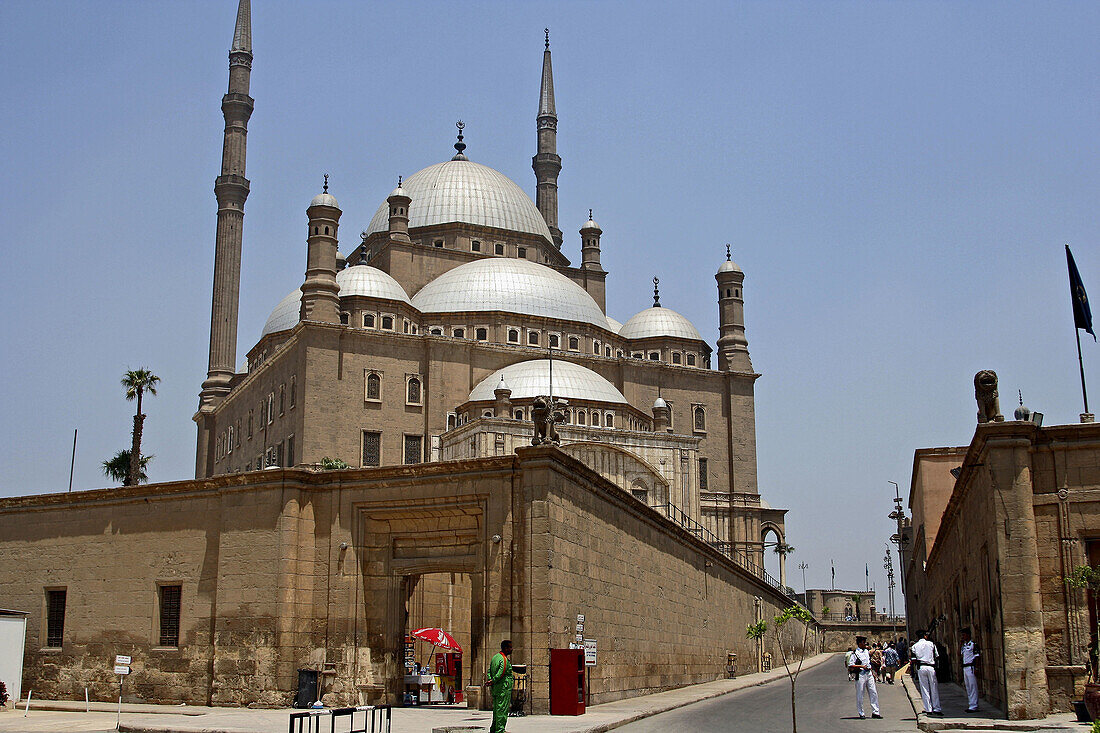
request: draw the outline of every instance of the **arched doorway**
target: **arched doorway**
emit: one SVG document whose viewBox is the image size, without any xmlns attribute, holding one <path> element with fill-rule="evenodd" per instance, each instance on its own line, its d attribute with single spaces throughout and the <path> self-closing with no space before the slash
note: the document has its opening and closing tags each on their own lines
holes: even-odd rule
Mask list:
<svg viewBox="0 0 1100 733">
<path fill-rule="evenodd" d="M 760 538 L 764 549 L 763 566 L 766 572 L 779 582 L 782 587 L 786 589 L 786 557 L 789 551 L 789 547 L 786 543 L 782 528 L 772 522 L 763 522 L 761 526 L 761 534 Z"/>
</svg>

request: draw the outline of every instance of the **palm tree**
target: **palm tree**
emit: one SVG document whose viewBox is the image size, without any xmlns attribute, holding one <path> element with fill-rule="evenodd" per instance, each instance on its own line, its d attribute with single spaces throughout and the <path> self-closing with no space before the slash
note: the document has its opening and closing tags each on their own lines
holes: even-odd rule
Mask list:
<svg viewBox="0 0 1100 733">
<path fill-rule="evenodd" d="M 138 484 L 141 467 L 139 460 L 141 455 L 140 449 L 144 417 L 142 413 L 142 402 L 143 394 L 147 392 L 151 395 L 156 395 L 156 385 L 161 379 L 146 368 L 127 371 L 120 382 L 126 390 L 126 400 L 137 400 L 137 407 L 134 419 L 132 446 L 130 453 L 130 466 L 124 485 L 134 485 Z"/>
<path fill-rule="evenodd" d="M 862 594 L 856 594 L 848 595 L 847 598 L 853 602 L 855 607 L 855 616 L 857 621 L 861 619 L 860 604 L 863 598 Z"/>
<path fill-rule="evenodd" d="M 128 485 L 131 461 L 131 452 L 127 450 L 120 450 L 116 455 L 102 463 L 103 470 L 106 476 L 125 485 Z M 154 456 L 142 456 L 139 463 L 138 482 L 147 482 L 148 478 L 145 470 L 148 463 Z"/>
</svg>

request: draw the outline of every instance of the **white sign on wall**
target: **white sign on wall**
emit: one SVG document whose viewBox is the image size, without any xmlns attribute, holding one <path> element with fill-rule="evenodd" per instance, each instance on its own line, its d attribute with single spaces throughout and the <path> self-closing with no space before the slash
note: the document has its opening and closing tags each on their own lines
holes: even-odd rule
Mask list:
<svg viewBox="0 0 1100 733">
<path fill-rule="evenodd" d="M 131 670 L 130 666 L 122 665 L 115 665 L 114 670 L 114 674 L 119 675 L 126 675 L 130 674 Z"/>
<path fill-rule="evenodd" d="M 114 664 L 117 666 L 124 665 L 130 665 L 132 662 L 132 657 L 127 655 L 116 655 Z"/>
<path fill-rule="evenodd" d="M 585 666 L 596 666 L 597 648 L 597 640 L 593 639 L 584 639 L 583 642 Z"/>
</svg>

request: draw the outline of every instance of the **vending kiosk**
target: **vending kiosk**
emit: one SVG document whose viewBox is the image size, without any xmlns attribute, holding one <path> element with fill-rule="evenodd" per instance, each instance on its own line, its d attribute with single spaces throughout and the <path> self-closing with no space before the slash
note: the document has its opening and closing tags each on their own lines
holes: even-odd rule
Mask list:
<svg viewBox="0 0 1100 733">
<path fill-rule="evenodd" d="M 585 711 L 585 665 L 583 649 L 550 649 L 550 715 L 582 715 Z"/>
</svg>

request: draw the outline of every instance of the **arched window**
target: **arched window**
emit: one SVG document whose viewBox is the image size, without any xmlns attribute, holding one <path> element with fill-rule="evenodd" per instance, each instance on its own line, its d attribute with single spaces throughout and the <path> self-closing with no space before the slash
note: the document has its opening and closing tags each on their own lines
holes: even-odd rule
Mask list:
<svg viewBox="0 0 1100 733">
<path fill-rule="evenodd" d="M 614 415 L 611 413 L 607 413 L 605 416 L 605 427 L 610 428 L 614 428 Z"/>
<path fill-rule="evenodd" d="M 422 395 L 421 384 L 420 378 L 415 377 L 409 377 L 407 384 L 407 404 L 420 404 Z"/>
<path fill-rule="evenodd" d="M 363 328 L 375 328 L 375 315 L 372 313 L 363 313 Z"/>
<path fill-rule="evenodd" d="M 518 329 L 509 329 L 508 334 L 508 343 L 519 343 L 519 333 Z"/>
<path fill-rule="evenodd" d="M 697 432 L 706 432 L 706 416 L 704 407 L 700 406 L 696 406 L 693 411 L 694 429 Z"/>
<path fill-rule="evenodd" d="M 681 364 L 682 356 L 680 352 L 672 352 L 672 364 Z"/>
<path fill-rule="evenodd" d="M 456 413 L 449 413 L 447 420 L 447 426 L 448 430 L 456 428 L 458 423 L 458 419 Z"/>
<path fill-rule="evenodd" d="M 465 338 L 465 328 L 454 328 L 451 335 L 455 338 Z"/>
<path fill-rule="evenodd" d="M 483 327 L 475 328 L 475 336 L 476 340 L 481 341 L 487 341 L 487 329 Z"/>
<path fill-rule="evenodd" d="M 380 401 L 381 381 L 381 376 L 377 373 L 371 371 L 366 378 L 365 399 L 369 401 Z"/>
<path fill-rule="evenodd" d="M 443 334 L 443 329 L 440 327 L 432 327 L 430 330 L 431 335 L 442 336 Z"/>
<path fill-rule="evenodd" d="M 391 315 L 383 315 L 381 319 L 381 328 L 385 330 L 393 330 L 394 326 L 394 317 Z"/>
<path fill-rule="evenodd" d="M 327 235 L 330 233 L 329 228 L 328 226 L 325 226 L 325 234 Z"/>
<path fill-rule="evenodd" d="M 586 425 L 586 413 L 583 411 L 577 411 L 577 423 L 580 425 Z"/>
<path fill-rule="evenodd" d="M 600 413 L 593 411 L 591 418 L 591 425 L 598 427 L 600 424 Z"/>
<path fill-rule="evenodd" d="M 556 334 L 550 334 L 548 337 L 548 343 L 551 348 L 560 348 L 560 336 Z"/>
<path fill-rule="evenodd" d="M 539 338 L 540 334 L 536 331 L 528 331 L 528 344 L 536 347 L 539 343 Z"/>
<path fill-rule="evenodd" d="M 490 418 L 494 417 L 494 413 L 490 410 L 484 410 L 482 416 L 484 418 Z"/>
<path fill-rule="evenodd" d="M 522 421 L 524 418 L 524 413 L 523 409 L 515 409 L 513 415 L 513 419 Z"/>
<path fill-rule="evenodd" d="M 579 340 L 576 336 L 571 336 L 568 340 L 568 348 L 575 351 L 579 349 Z"/>
<path fill-rule="evenodd" d="M 695 354 L 688 353 L 686 358 L 688 366 L 696 366 L 696 358 Z"/>
</svg>

